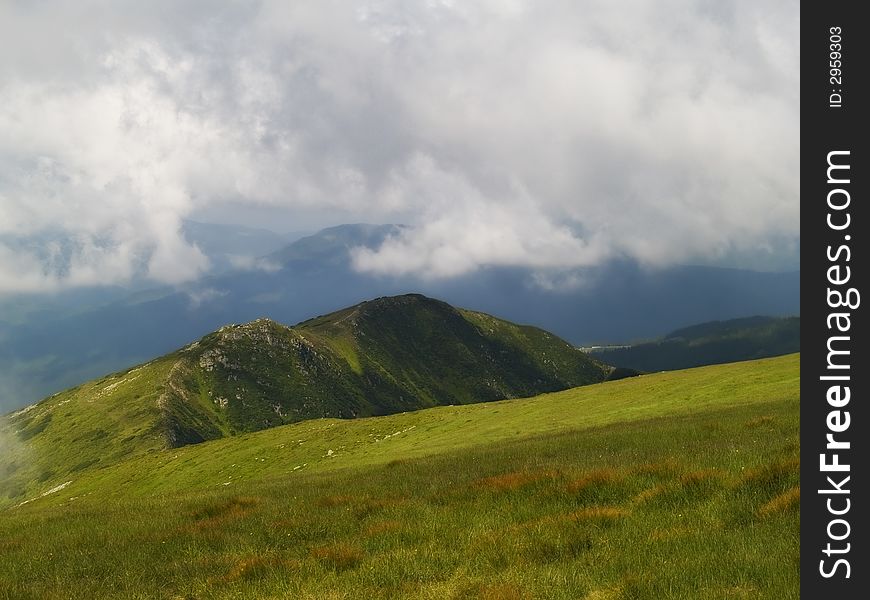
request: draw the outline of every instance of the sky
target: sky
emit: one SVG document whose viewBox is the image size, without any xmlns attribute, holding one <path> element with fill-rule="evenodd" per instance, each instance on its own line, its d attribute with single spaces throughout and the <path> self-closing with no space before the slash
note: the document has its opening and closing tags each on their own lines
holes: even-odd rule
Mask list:
<svg viewBox="0 0 870 600">
<path fill-rule="evenodd" d="M 346 222 L 403 223 L 411 226 L 379 247 L 352 251 L 353 266 L 362 272 L 452 277 L 497 264 L 546 269 L 584 267 L 621 257 L 656 266 L 793 250 L 799 235 L 799 5 L 798 1 L 580 0 L 261 0 L 257 1 L 7 0 L 0 2 L 0 295 L 53 291 L 78 286 L 122 284 L 138 277 L 175 285 L 195 278 L 209 269 L 208 257 L 181 235 L 182 220 L 194 218 L 299 231 Z"/>
</svg>

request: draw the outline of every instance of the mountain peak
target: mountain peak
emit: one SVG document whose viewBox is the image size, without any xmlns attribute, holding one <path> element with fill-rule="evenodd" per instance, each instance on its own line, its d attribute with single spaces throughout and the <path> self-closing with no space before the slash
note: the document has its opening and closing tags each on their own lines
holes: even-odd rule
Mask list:
<svg viewBox="0 0 870 600">
<path fill-rule="evenodd" d="M 392 224 L 379 225 L 360 223 L 356 224 L 347 224 L 326 228 L 306 237 L 300 238 L 266 257 L 268 260 L 282 264 L 286 264 L 299 261 L 333 264 L 344 264 L 347 260 L 348 251 L 355 246 L 375 247 L 380 246 L 389 236 L 399 233 L 405 226 Z"/>
<path fill-rule="evenodd" d="M 400 295 L 380 297 L 360 303 L 356 308 L 363 309 L 370 313 L 377 311 L 400 310 L 405 310 L 416 307 L 424 307 L 431 310 L 447 310 L 456 312 L 456 309 L 450 305 L 442 301 L 434 299 L 418 293 L 409 293 Z"/>
<path fill-rule="evenodd" d="M 418 294 L 380 297 L 289 327 L 267 318 L 225 326 L 177 351 L 130 370 L 109 375 L 46 399 L 29 411 L 11 416 L 0 425 L 13 429 L 19 437 L 41 444 L 76 447 L 74 454 L 85 458 L 82 464 L 51 466 L 57 476 L 70 474 L 78 468 L 167 447 L 175 447 L 309 419 L 363 417 L 410 411 L 433 406 L 462 404 L 536 395 L 605 380 L 610 369 L 553 335 L 535 328 L 516 325 L 484 314 L 457 309 L 441 301 Z M 23 469 L 20 476 L 33 478 L 35 474 Z"/>
</svg>

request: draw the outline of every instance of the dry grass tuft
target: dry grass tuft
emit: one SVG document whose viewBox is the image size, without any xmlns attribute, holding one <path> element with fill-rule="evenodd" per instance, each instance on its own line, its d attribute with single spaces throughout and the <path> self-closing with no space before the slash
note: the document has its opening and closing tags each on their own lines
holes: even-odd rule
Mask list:
<svg viewBox="0 0 870 600">
<path fill-rule="evenodd" d="M 343 495 L 334 495 L 320 498 L 315 502 L 316 506 L 328 508 L 339 506 L 349 505 L 355 502 L 357 499 L 351 496 Z"/>
<path fill-rule="evenodd" d="M 673 489 L 673 485 L 663 484 L 659 484 L 651 488 L 645 490 L 638 494 L 633 500 L 633 503 L 642 504 L 665 494 Z"/>
<path fill-rule="evenodd" d="M 701 487 L 713 483 L 720 482 L 724 479 L 722 473 L 714 470 L 700 470 L 684 474 L 679 477 L 679 483 L 682 487 L 686 488 Z"/>
<path fill-rule="evenodd" d="M 476 487 L 492 491 L 499 491 L 514 490 L 524 486 L 538 482 L 545 479 L 552 479 L 558 476 L 558 472 L 549 470 L 545 471 L 530 472 L 528 471 L 518 471 L 484 478 L 475 482 Z"/>
<path fill-rule="evenodd" d="M 220 527 L 229 521 L 241 518 L 251 513 L 256 505 L 260 502 L 258 498 L 242 496 L 224 501 L 207 505 L 191 513 L 190 517 L 194 522 L 184 529 L 188 531 L 201 532 Z"/>
<path fill-rule="evenodd" d="M 276 520 L 272 522 L 271 527 L 276 530 L 284 530 L 297 528 L 304 525 L 305 521 L 298 517 L 293 518 L 284 518 Z"/>
<path fill-rule="evenodd" d="M 800 460 L 799 455 L 788 459 L 780 460 L 776 461 L 745 471 L 740 481 L 745 484 L 772 484 L 784 479 L 792 475 L 799 475 L 800 471 Z"/>
<path fill-rule="evenodd" d="M 563 516 L 562 519 L 579 523 L 586 522 L 593 522 L 605 524 L 609 524 L 626 517 L 630 514 L 629 510 L 616 507 L 594 506 L 575 511 Z"/>
<path fill-rule="evenodd" d="M 508 527 L 504 531 L 515 533 L 540 527 L 557 526 L 561 528 L 568 522 L 575 524 L 593 523 L 602 524 L 611 524 L 630 515 L 630 511 L 619 507 L 601 506 L 593 506 L 567 513 L 550 515 L 528 521 Z"/>
<path fill-rule="evenodd" d="M 777 514 L 785 512 L 792 509 L 799 508 L 800 502 L 800 486 L 795 486 L 780 494 L 763 505 L 758 509 L 757 514 L 759 517 L 764 518 Z"/>
<path fill-rule="evenodd" d="M 654 500 L 676 505 L 681 504 L 690 504 L 713 493 L 725 480 L 724 474 L 715 470 L 699 470 L 680 475 L 675 481 L 663 482 L 643 491 L 633 499 L 633 503 L 640 504 Z"/>
<path fill-rule="evenodd" d="M 572 481 L 566 486 L 569 493 L 577 493 L 587 489 L 592 488 L 615 484 L 621 482 L 625 477 L 615 469 L 599 469 L 588 473 L 578 479 Z"/>
<path fill-rule="evenodd" d="M 311 556 L 319 561 L 336 570 L 345 570 L 353 568 L 359 564 L 364 558 L 364 553 L 360 548 L 346 543 L 338 543 L 329 545 L 317 547 L 311 550 Z"/>
<path fill-rule="evenodd" d="M 386 520 L 373 523 L 366 528 L 364 533 L 367 537 L 371 537 L 387 533 L 390 533 L 401 529 L 402 525 L 399 521 L 393 520 Z"/>
<path fill-rule="evenodd" d="M 405 497 L 387 497 L 383 498 L 367 498 L 360 501 L 353 508 L 354 513 L 357 518 L 362 519 L 379 512 L 384 511 L 404 504 L 409 500 Z"/>
</svg>

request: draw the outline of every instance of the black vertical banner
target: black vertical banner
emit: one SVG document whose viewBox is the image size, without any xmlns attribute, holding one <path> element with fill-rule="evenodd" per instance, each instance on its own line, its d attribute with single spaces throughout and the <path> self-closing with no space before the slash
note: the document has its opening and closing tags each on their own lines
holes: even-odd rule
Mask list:
<svg viewBox="0 0 870 600">
<path fill-rule="evenodd" d="M 866 323 L 865 275 L 870 266 L 866 238 L 870 233 L 870 217 L 867 210 L 867 179 L 870 174 L 865 111 L 869 110 L 866 81 L 870 73 L 867 52 L 870 24 L 858 15 L 864 4 L 855 2 L 814 2 L 801 5 L 801 305 L 802 309 L 801 414 L 801 594 L 803 598 L 864 599 L 870 591 L 870 533 L 867 529 L 868 493 L 860 491 L 870 489 L 870 471 L 866 468 L 870 451 L 870 412 L 867 408 L 870 367 L 862 348 L 870 344 Z"/>
</svg>

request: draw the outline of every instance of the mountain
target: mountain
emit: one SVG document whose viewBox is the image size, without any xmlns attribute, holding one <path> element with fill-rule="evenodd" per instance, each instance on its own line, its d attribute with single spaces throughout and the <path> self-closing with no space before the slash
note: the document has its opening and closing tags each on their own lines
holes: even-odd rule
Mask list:
<svg viewBox="0 0 870 600">
<path fill-rule="evenodd" d="M 357 246 L 376 248 L 389 236 L 402 230 L 401 226 L 356 224 L 332 227 L 293 242 L 248 263 L 245 267 L 210 276 L 182 287 L 144 290 L 90 310 L 43 312 L 37 318 L 0 323 L 0 410 L 17 408 L 46 395 L 112 371 L 123 369 L 166 353 L 229 322 L 247 322 L 265 314 L 280 322 L 293 323 L 373 297 L 418 292 L 513 321 L 531 324 L 553 332 L 576 345 L 655 338 L 686 324 L 758 314 L 784 315 L 799 314 L 799 272 L 773 273 L 685 265 L 650 271 L 628 261 L 616 261 L 582 271 L 548 274 L 517 267 L 493 267 L 448 280 L 407 277 L 375 276 L 353 270 L 349 250 Z"/>
<path fill-rule="evenodd" d="M 306 265 L 311 266 L 339 268 L 347 266 L 349 251 L 355 247 L 363 247 L 374 248 L 382 244 L 387 237 L 399 234 L 404 228 L 400 225 L 391 225 L 353 224 L 326 228 L 314 235 L 306 236 L 264 257 L 268 261 L 289 268 Z"/>
<path fill-rule="evenodd" d="M 269 254 L 306 235 L 300 232 L 281 234 L 266 229 L 234 225 L 206 223 L 185 219 L 182 223 L 181 233 L 188 242 L 195 245 L 208 257 L 210 264 L 210 273 L 214 274 L 248 265 L 256 264 L 254 260 L 265 255 Z"/>
<path fill-rule="evenodd" d="M 106 465 L 135 454 L 240 434 L 288 423 L 324 417 L 349 418 L 405 412 L 438 405 L 456 405 L 533 395 L 603 381 L 612 370 L 548 332 L 532 327 L 516 325 L 485 314 L 459 309 L 417 294 L 376 299 L 289 327 L 264 318 L 242 325 L 228 325 L 179 350 L 127 371 L 111 375 L 56 395 L 6 417 L 0 435 L 28 448 L 30 456 L 49 458 L 26 463 L 11 450 L 0 464 L 0 478 L 21 481 L 65 476 L 93 465 Z M 13 494 L 21 490 L 12 484 Z"/>
<path fill-rule="evenodd" d="M 800 317 L 777 318 L 757 316 L 747 318 L 708 322 L 676 330 L 656 341 L 624 346 L 591 348 L 588 354 L 617 367 L 646 371 L 674 370 L 706 365 L 756 359 L 800 352 Z"/>
<path fill-rule="evenodd" d="M 13 500 L 0 492 L 0 597 L 21 600 L 80 598 L 409 598 L 546 599 L 709 598 L 798 599 L 800 587 L 800 359 L 794 355 L 645 376 L 570 389 L 538 397 L 428 409 L 373 418 L 310 420 L 179 448 L 155 449 L 109 465 L 101 463 L 54 475 L 47 471 Z M 68 458 L 68 447 L 48 446 L 53 469 Z M 87 435 L 82 423 L 69 423 L 70 437 Z M 74 400 L 53 409 L 56 421 L 75 404 Z"/>
</svg>

